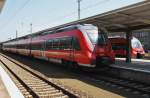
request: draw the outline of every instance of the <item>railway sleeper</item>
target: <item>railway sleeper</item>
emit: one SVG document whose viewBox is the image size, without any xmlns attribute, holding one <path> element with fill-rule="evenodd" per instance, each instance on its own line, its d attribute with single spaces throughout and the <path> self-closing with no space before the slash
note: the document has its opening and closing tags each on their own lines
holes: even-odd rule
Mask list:
<svg viewBox="0 0 150 98">
<path fill-rule="evenodd" d="M 24 90 L 26 88 L 23 86 L 17 86 L 20 90 Z"/>
<path fill-rule="evenodd" d="M 30 84 L 28 85 L 40 84 L 46 84 L 46 83 L 42 81 L 42 82 L 34 82 L 35 80 L 31 79 L 33 80 L 29 81 L 27 80 L 23 80 L 27 82 L 26 83 Z M 37 81 L 39 80 L 36 80 Z"/>
<path fill-rule="evenodd" d="M 54 91 L 50 91 L 40 92 L 36 92 L 40 95 L 49 94 L 53 94 L 60 93 L 60 91 L 56 91 L 58 90 Z"/>
<path fill-rule="evenodd" d="M 32 95 L 29 95 L 25 96 L 25 98 L 33 98 L 33 96 Z"/>
<path fill-rule="evenodd" d="M 17 84 L 15 85 L 19 88 L 23 88 L 23 85 L 19 84 Z"/>
<path fill-rule="evenodd" d="M 142 89 L 143 88 L 145 88 L 145 86 L 143 85 L 137 85 L 134 87 Z"/>
<path fill-rule="evenodd" d="M 39 82 L 43 82 L 43 80 L 41 80 L 38 78 L 37 77 L 35 78 L 29 75 L 25 75 L 25 78 L 24 79 L 28 80 L 26 81 L 31 81 L 36 83 Z M 33 80 L 30 80 L 31 79 Z M 33 81 L 34 80 L 36 81 Z"/>
<path fill-rule="evenodd" d="M 50 85 L 46 84 L 28 84 L 28 85 L 36 87 L 42 87 L 40 86 L 48 87 L 52 87 Z"/>
<path fill-rule="evenodd" d="M 27 89 L 24 89 L 20 90 L 23 94 L 29 91 L 25 90 Z"/>
<path fill-rule="evenodd" d="M 144 87 L 140 89 L 144 90 L 148 90 L 150 93 L 150 87 Z"/>
<path fill-rule="evenodd" d="M 58 98 L 70 98 L 66 95 L 59 97 L 55 97 Z"/>
<path fill-rule="evenodd" d="M 28 85 L 33 85 L 38 83 L 31 83 L 35 80 L 31 81 L 28 81 L 24 80 Z M 37 84 L 43 84 L 45 83 L 40 83 L 40 82 Z"/>
<path fill-rule="evenodd" d="M 52 98 L 61 97 L 65 95 L 61 92 L 52 94 L 50 93 L 51 94 L 47 94 L 39 95 L 39 96 L 43 98 L 46 97 L 51 97 Z"/>
<path fill-rule="evenodd" d="M 48 92 L 57 91 L 55 90 L 51 90 L 42 89 L 38 90 L 34 90 L 38 93 L 43 92 Z"/>
<path fill-rule="evenodd" d="M 43 88 L 36 88 L 32 87 L 32 89 L 38 91 L 47 90 L 52 91 L 57 89 L 54 88 L 45 88 L 47 89 Z"/>
<path fill-rule="evenodd" d="M 46 86 L 37 87 L 31 86 L 31 88 L 38 90 L 38 89 L 49 90 L 54 90 L 56 88 L 52 87 L 44 87 Z"/>
<path fill-rule="evenodd" d="M 26 97 L 27 96 L 31 96 L 29 95 L 33 96 L 28 92 L 23 93 L 24 96 Z"/>
<path fill-rule="evenodd" d="M 49 85 L 47 83 L 43 82 L 37 82 L 34 81 L 26 83 L 30 85 L 34 84 L 47 85 Z"/>
<path fill-rule="evenodd" d="M 45 88 L 41 90 L 44 91 L 61 91 L 54 88 L 53 89 L 49 88 Z"/>
<path fill-rule="evenodd" d="M 39 88 L 40 90 L 41 87 L 48 88 L 53 88 L 51 86 L 47 85 L 38 85 L 34 84 L 36 85 L 29 85 L 30 87 Z"/>
</svg>

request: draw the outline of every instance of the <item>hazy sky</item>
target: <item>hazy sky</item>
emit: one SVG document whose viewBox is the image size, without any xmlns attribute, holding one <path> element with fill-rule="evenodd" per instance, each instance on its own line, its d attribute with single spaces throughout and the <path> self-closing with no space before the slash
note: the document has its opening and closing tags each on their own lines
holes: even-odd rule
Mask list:
<svg viewBox="0 0 150 98">
<path fill-rule="evenodd" d="M 77 20 L 77 0 L 6 0 L 5 6 L 4 7 L 0 15 L 0 41 L 4 41 L 9 39 L 10 38 L 15 38 L 16 30 L 18 31 L 18 36 L 22 36 L 30 33 L 30 25 L 32 22 L 33 26 L 33 32 L 34 32 L 47 28 L 53 27 L 57 25 L 63 24 L 69 22 Z M 125 6 L 142 1 L 144 0 L 82 0 L 81 5 L 81 18 L 84 18 L 98 14 L 115 9 Z"/>
</svg>

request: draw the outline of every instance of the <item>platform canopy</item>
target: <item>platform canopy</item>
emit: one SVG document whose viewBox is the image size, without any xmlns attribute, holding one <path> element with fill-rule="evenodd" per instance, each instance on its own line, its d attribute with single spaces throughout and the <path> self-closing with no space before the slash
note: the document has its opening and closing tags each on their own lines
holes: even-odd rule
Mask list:
<svg viewBox="0 0 150 98">
<path fill-rule="evenodd" d="M 28 37 L 32 35 L 37 35 L 43 33 L 45 31 L 54 30 L 68 26 L 78 24 L 91 24 L 95 25 L 99 27 L 103 26 L 104 27 L 110 32 L 108 33 L 115 32 L 126 32 L 128 30 L 132 31 L 133 30 L 137 30 L 146 28 L 150 28 L 150 0 L 146 0 L 142 2 L 141 2 L 128 6 L 118 9 L 114 10 L 104 13 L 93 16 L 86 18 L 75 21 L 68 23 L 57 26 L 40 31 L 27 35 L 21 37 L 19 38 L 24 38 Z"/>
<path fill-rule="evenodd" d="M 148 0 L 138 3 L 115 10 L 110 11 L 105 13 L 100 14 L 90 17 L 76 21 L 75 21 L 65 24 L 52 28 L 49 29 L 49 30 L 58 28 L 63 27 L 74 24 L 82 23 L 93 24 L 98 26 L 102 26 L 106 27 L 107 30 L 111 32 L 120 32 L 125 31 L 129 29 L 132 30 L 136 30 L 145 28 L 149 28 L 150 26 L 150 0 Z"/>
<path fill-rule="evenodd" d="M 0 0 L 0 13 L 2 9 L 4 4 L 5 0 Z"/>
</svg>

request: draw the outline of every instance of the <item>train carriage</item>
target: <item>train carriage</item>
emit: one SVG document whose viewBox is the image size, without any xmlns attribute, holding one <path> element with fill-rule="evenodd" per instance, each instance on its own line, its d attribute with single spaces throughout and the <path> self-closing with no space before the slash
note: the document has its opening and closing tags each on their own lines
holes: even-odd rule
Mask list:
<svg viewBox="0 0 150 98">
<path fill-rule="evenodd" d="M 97 27 L 89 24 L 84 24 L 86 25 L 74 25 L 66 27 L 53 30 L 44 31 L 39 34 L 30 36 L 23 39 L 13 40 L 15 41 L 11 42 L 4 43 L 4 48 L 6 49 L 10 49 L 9 45 L 13 43 L 15 43 L 12 47 L 16 49 L 16 53 L 22 54 L 24 55 L 28 55 L 39 58 L 57 62 L 60 63 L 67 64 L 76 65 L 95 68 L 96 67 L 101 67 L 106 66 L 114 62 L 114 53 L 113 53 L 111 45 L 107 37 L 107 35 L 105 31 L 99 28 L 99 32 Z"/>
<path fill-rule="evenodd" d="M 126 57 L 126 55 L 127 51 L 126 53 L 127 47 L 127 41 L 125 37 L 110 37 L 109 40 L 111 41 L 112 47 L 116 56 L 119 57 Z M 130 45 L 131 49 L 131 57 L 136 58 L 143 58 L 145 54 L 144 48 L 143 47 L 141 43 L 137 38 L 133 37 L 132 36 L 131 43 L 131 47 Z"/>
</svg>

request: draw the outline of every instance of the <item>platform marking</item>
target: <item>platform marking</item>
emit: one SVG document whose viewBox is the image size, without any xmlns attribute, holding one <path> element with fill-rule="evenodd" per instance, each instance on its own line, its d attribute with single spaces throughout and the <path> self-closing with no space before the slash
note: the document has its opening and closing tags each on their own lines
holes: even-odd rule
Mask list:
<svg viewBox="0 0 150 98">
<path fill-rule="evenodd" d="M 150 63 L 150 60 L 142 59 L 133 59 L 135 58 L 131 59 L 131 61 L 136 62 L 141 62 L 146 63 L 144 62 L 149 63 Z M 114 58 L 117 60 L 121 60 L 125 61 L 127 59 L 125 58 Z"/>
<path fill-rule="evenodd" d="M 0 64 L 0 75 L 5 86 L 11 98 L 25 98 L 18 88 L 14 83 L 9 76 L 1 66 Z"/>
</svg>

